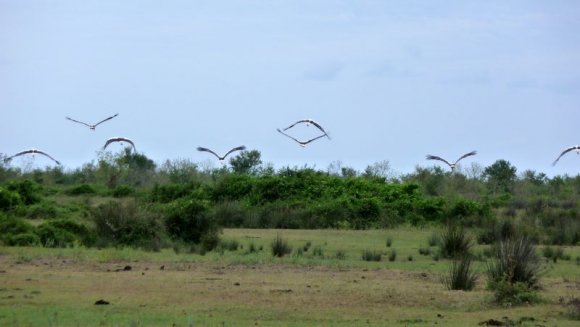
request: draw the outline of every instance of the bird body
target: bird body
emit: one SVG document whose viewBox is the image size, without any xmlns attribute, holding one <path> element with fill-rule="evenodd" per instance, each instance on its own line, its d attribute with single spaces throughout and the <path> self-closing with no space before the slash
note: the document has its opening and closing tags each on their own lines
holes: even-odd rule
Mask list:
<svg viewBox="0 0 580 327">
<path fill-rule="evenodd" d="M 134 144 L 134 142 L 127 138 L 123 137 L 115 137 L 108 139 L 103 147 L 103 150 L 105 150 L 109 144 L 113 143 L 114 142 L 126 142 L 130 144 L 133 148 L 133 149 L 136 153 L 136 148 Z"/>
<path fill-rule="evenodd" d="M 31 150 L 26 150 L 18 153 L 12 156 L 5 159 L 4 161 L 6 162 L 10 160 L 15 157 L 22 155 L 28 154 L 32 154 L 33 156 L 36 154 L 40 154 L 46 156 L 55 162 L 59 165 L 62 164 L 51 156 L 46 153 L 36 149 L 29 149 Z"/>
<path fill-rule="evenodd" d="M 315 121 L 311 119 L 302 119 L 283 129 L 283 131 L 285 131 L 295 126 L 296 125 L 301 123 L 305 123 L 307 125 L 311 124 L 315 126 L 317 128 L 324 133 L 324 136 L 328 137 L 330 140 L 330 136 L 328 134 L 320 124 Z"/>
<path fill-rule="evenodd" d="M 94 131 L 96 127 L 97 126 L 102 123 L 109 120 L 114 118 L 115 117 L 119 115 L 117 114 L 114 115 L 109 117 L 93 125 L 73 119 L 69 117 L 66 117 L 66 119 L 77 123 L 82 124 L 88 127 L 92 130 Z"/>
<path fill-rule="evenodd" d="M 454 170 L 459 161 L 469 156 L 472 156 L 477 154 L 477 151 L 472 151 L 470 152 L 465 154 L 459 158 L 454 162 L 450 162 L 438 156 L 428 155 L 426 157 L 427 160 L 437 160 L 445 162 L 451 169 L 452 170 Z"/>
<path fill-rule="evenodd" d="M 580 145 L 575 145 L 577 146 L 572 146 L 567 148 L 563 150 L 556 160 L 552 163 L 553 166 L 556 165 L 556 164 L 563 155 L 571 151 L 573 151 L 575 150 L 577 154 L 580 154 Z"/>
<path fill-rule="evenodd" d="M 282 130 L 278 129 L 277 130 L 278 132 L 293 140 L 303 147 L 312 142 L 323 137 L 327 136 L 327 134 L 323 134 L 308 140 L 304 141 L 299 140 L 283 132 Z"/>
<path fill-rule="evenodd" d="M 204 152 L 208 152 L 214 155 L 221 161 L 222 161 L 231 153 L 235 151 L 242 151 L 246 149 L 246 147 L 242 145 L 234 148 L 229 151 L 224 155 L 223 156 L 219 156 L 218 154 L 211 150 L 207 148 L 201 147 L 197 147 L 197 150 L 200 151 Z"/>
</svg>

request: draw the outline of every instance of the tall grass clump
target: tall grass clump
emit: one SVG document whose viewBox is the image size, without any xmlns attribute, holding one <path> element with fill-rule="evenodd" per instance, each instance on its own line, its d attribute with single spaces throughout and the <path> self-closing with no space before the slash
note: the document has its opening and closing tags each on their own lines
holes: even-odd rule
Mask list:
<svg viewBox="0 0 580 327">
<path fill-rule="evenodd" d="M 458 258 L 469 254 L 471 248 L 473 244 L 472 239 L 462 228 L 452 224 L 449 224 L 442 234 L 440 238 L 440 253 L 442 257 L 447 258 Z"/>
<path fill-rule="evenodd" d="M 370 250 L 367 249 L 362 252 L 362 259 L 365 261 L 377 261 L 375 262 L 381 261 L 382 255 L 382 254 L 380 251 Z"/>
<path fill-rule="evenodd" d="M 292 252 L 292 249 L 288 242 L 279 235 L 277 235 L 275 239 L 273 241 L 271 245 L 271 248 L 273 256 L 278 257 L 282 257 Z"/>
<path fill-rule="evenodd" d="M 501 241 L 494 246 L 492 259 L 487 268 L 488 283 L 488 287 L 495 291 L 495 301 L 502 303 L 517 303 L 534 302 L 538 300 L 536 291 L 539 287 L 539 278 L 542 272 L 540 257 L 537 253 L 533 242 L 528 237 L 522 236 L 513 239 L 509 238 Z"/>
<path fill-rule="evenodd" d="M 465 255 L 458 260 L 453 261 L 450 268 L 448 275 L 443 277 L 442 281 L 448 290 L 464 290 L 468 291 L 474 289 L 478 276 L 472 269 L 473 258 L 469 255 Z"/>
</svg>

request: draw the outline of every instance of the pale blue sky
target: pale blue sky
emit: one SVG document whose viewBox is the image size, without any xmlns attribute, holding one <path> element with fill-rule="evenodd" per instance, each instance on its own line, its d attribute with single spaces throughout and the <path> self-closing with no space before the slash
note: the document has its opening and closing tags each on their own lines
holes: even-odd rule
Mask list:
<svg viewBox="0 0 580 327">
<path fill-rule="evenodd" d="M 466 160 L 488 166 L 498 159 L 507 159 L 521 171 L 529 168 L 549 174 L 579 174 L 580 158 L 574 152 L 562 158 L 555 168 L 550 165 L 563 148 L 580 143 L 577 124 L 580 119 L 580 1 L 208 1 L 0 0 L 0 152 L 8 155 L 35 147 L 52 155 L 69 168 L 76 168 L 96 158 L 96 153 L 108 137 L 123 136 L 134 140 L 138 150 L 157 162 L 182 158 L 201 163 L 213 158 L 194 149 L 200 145 L 222 153 L 239 144 L 261 151 L 263 160 L 277 167 L 306 165 L 324 170 L 334 161 L 359 169 L 387 159 L 396 172 L 412 172 L 416 165 L 429 166 L 439 163 L 425 161 L 425 154 L 435 154 L 453 160 L 468 151 L 477 150 L 479 154 Z M 276 127 L 284 127 L 301 118 L 314 118 L 330 131 L 333 140 L 320 139 L 304 149 L 276 132 Z M 94 123 L 115 113 L 120 116 L 92 130 L 65 120 L 65 116 Z M 304 127 L 294 132 L 302 139 L 316 134 L 314 129 Z M 40 166 L 51 163 L 38 156 L 35 160 Z"/>
</svg>

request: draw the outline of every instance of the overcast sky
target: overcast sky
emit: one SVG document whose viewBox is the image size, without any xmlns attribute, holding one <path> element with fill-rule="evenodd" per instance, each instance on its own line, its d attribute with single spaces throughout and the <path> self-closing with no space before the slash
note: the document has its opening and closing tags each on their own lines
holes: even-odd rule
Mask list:
<svg viewBox="0 0 580 327">
<path fill-rule="evenodd" d="M 374 163 L 388 160 L 395 172 L 410 173 L 417 166 L 440 165 L 424 159 L 429 153 L 453 160 L 472 149 L 479 155 L 465 159 L 464 166 L 474 161 L 485 167 L 500 159 L 508 160 L 521 171 L 531 169 L 549 174 L 579 174 L 580 156 L 570 152 L 553 168 L 551 163 L 565 147 L 580 144 L 580 1 L 310 1 L 235 1 L 0 0 L 0 152 L 9 155 L 32 147 L 48 152 L 70 170 L 96 159 L 97 153 L 109 137 L 122 136 L 133 139 L 138 151 L 160 164 L 166 160 L 185 159 L 218 165 L 209 154 L 195 151 L 198 145 L 223 153 L 239 144 L 261 151 L 263 161 L 277 167 L 306 165 L 324 171 L 333 161 L 360 170 Z M 275 131 L 303 118 L 313 118 L 325 127 L 333 139 L 320 139 L 303 148 Z M 117 112 L 119 116 L 92 130 L 64 119 L 68 116 L 92 124 Z M 306 139 L 319 134 L 311 125 L 291 131 L 297 138 Z M 52 162 L 36 155 L 34 162 L 42 168 Z M 114 143 L 109 149 L 119 151 L 122 146 Z M 11 161 L 16 166 L 23 164 L 22 159 Z"/>
</svg>

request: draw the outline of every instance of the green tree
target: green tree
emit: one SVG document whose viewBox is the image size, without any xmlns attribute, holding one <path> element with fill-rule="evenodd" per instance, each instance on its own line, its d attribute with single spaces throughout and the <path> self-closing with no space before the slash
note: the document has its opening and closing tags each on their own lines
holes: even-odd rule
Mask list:
<svg viewBox="0 0 580 327">
<path fill-rule="evenodd" d="M 505 192 L 510 193 L 516 180 L 516 174 L 517 170 L 515 166 L 511 165 L 510 162 L 502 159 L 500 159 L 491 165 L 485 168 L 484 172 L 484 176 L 488 184 L 488 188 L 492 193 Z"/>
<path fill-rule="evenodd" d="M 255 149 L 250 151 L 243 151 L 237 156 L 231 158 L 229 162 L 234 172 L 242 174 L 255 174 L 259 172 L 259 167 L 262 163 L 261 158 L 261 153 Z"/>
</svg>

